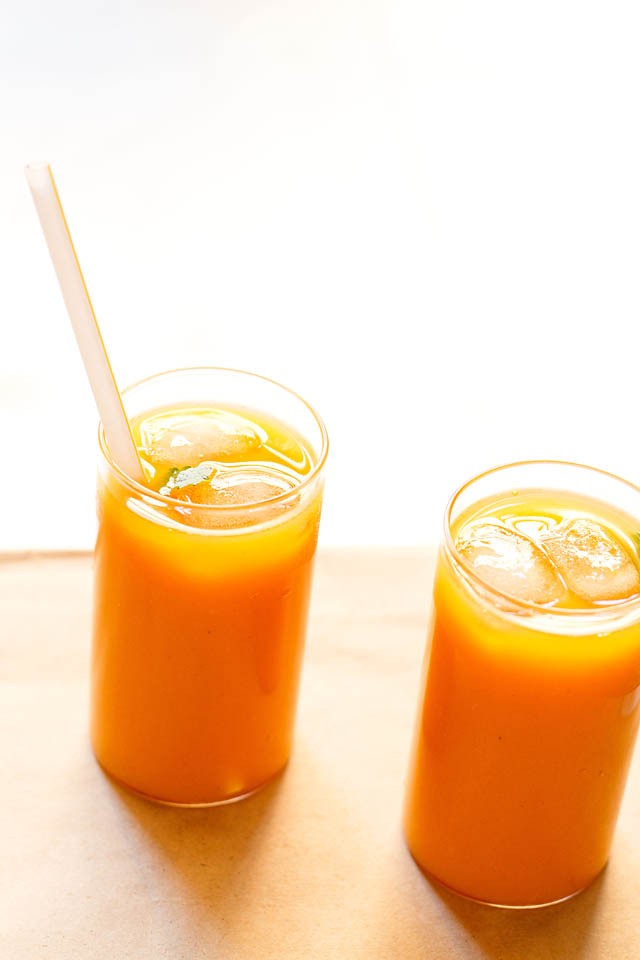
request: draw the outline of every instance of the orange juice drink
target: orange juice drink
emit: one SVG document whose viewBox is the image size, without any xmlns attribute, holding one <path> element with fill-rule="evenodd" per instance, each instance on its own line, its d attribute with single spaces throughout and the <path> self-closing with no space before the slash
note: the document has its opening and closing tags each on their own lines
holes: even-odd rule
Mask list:
<svg viewBox="0 0 640 960">
<path fill-rule="evenodd" d="M 156 800 L 181 805 L 210 805 L 246 796 L 283 769 L 290 753 L 322 496 L 322 476 L 327 444 L 324 426 L 302 399 L 268 380 L 241 372 L 203 368 L 159 375 L 125 392 L 125 402 L 148 485 L 138 484 L 117 469 L 102 436 L 98 492 L 99 529 L 95 558 L 95 608 L 92 676 L 92 743 L 97 759 L 105 771 L 128 788 Z"/>
<path fill-rule="evenodd" d="M 640 490 L 608 474 L 571 464 L 529 463 L 496 469 L 464 486 L 449 504 L 435 578 L 433 614 L 406 799 L 405 832 L 411 853 L 424 872 L 460 894 L 504 907 L 541 905 L 565 899 L 588 885 L 606 864 L 640 717 Z"/>
</svg>

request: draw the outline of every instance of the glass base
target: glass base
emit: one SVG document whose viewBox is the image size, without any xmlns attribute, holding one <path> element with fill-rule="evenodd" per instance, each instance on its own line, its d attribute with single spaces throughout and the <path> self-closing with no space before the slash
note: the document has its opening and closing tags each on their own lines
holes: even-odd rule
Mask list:
<svg viewBox="0 0 640 960">
<path fill-rule="evenodd" d="M 422 866 L 411 853 L 412 858 L 421 872 L 429 882 L 464 900 L 484 906 L 513 911 L 542 909 L 564 903 L 575 898 L 590 886 L 606 867 L 606 863 L 598 873 L 586 884 L 564 896 L 552 900 L 532 903 L 514 904 L 507 904 L 472 896 L 448 884 Z"/>
<path fill-rule="evenodd" d="M 278 778 L 285 770 L 287 763 L 277 770 L 274 774 L 250 789 L 234 795 L 217 800 L 203 801 L 175 801 L 154 796 L 132 786 L 112 773 L 96 758 L 97 764 L 109 780 L 130 794 L 157 805 L 174 808 L 185 809 L 200 809 L 227 806 L 246 799 L 261 791 Z"/>
</svg>

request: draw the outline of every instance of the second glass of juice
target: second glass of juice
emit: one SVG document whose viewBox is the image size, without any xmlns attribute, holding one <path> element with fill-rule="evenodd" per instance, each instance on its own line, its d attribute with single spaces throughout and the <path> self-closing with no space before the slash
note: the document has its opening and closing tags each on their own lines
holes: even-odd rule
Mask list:
<svg viewBox="0 0 640 960">
<path fill-rule="evenodd" d="M 418 865 L 430 876 L 466 897 L 502 906 L 537 906 L 565 899 L 591 883 L 607 861 L 640 717 L 640 489 L 603 472 L 572 464 L 533 462 L 498 468 L 466 484 L 450 502 L 435 578 L 433 615 L 406 798 L 405 835 Z"/>
<path fill-rule="evenodd" d="M 272 381 L 240 371 L 202 368 L 157 375 L 124 392 L 124 402 L 146 476 L 144 485 L 129 478 L 114 463 L 101 431 L 98 488 L 99 529 L 95 557 L 94 628 L 92 671 L 92 744 L 101 767 L 123 785 L 154 800 L 181 805 L 210 805 L 244 797 L 272 779 L 286 764 L 290 754 L 321 505 L 327 438 L 323 423 L 300 397 Z"/>
</svg>

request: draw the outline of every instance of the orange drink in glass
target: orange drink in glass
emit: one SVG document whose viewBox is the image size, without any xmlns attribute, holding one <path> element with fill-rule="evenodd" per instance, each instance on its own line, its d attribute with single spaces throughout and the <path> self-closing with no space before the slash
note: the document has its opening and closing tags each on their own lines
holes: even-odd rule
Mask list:
<svg viewBox="0 0 640 960">
<path fill-rule="evenodd" d="M 323 423 L 302 399 L 274 382 L 244 372 L 202 367 L 155 376 L 124 392 L 124 401 L 145 472 L 146 484 L 136 483 L 116 467 L 101 432 L 98 486 L 99 529 L 95 557 L 95 606 L 92 672 L 92 744 L 101 767 L 123 785 L 154 800 L 181 805 L 210 805 L 244 797 L 274 777 L 286 764 L 290 753 L 321 504 L 327 438 Z"/>
<path fill-rule="evenodd" d="M 640 490 L 609 474 L 573 464 L 534 461 L 495 469 L 463 486 L 449 503 L 435 577 L 432 621 L 406 797 L 405 834 L 412 855 L 425 873 L 466 897 L 502 906 L 535 906 L 563 900 L 586 887 L 606 864 L 638 727 L 640 706 Z"/>
</svg>

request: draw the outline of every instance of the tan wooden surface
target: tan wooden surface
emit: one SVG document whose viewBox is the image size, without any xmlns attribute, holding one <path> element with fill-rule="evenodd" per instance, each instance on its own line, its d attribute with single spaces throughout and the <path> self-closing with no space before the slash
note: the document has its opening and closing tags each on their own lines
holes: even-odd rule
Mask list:
<svg viewBox="0 0 640 960">
<path fill-rule="evenodd" d="M 89 557 L 0 558 L 0 762 L 1 778 L 0 956 L 17 960 L 90 958 L 94 960 L 317 960 L 431 960 L 486 958 L 493 960 L 636 960 L 640 955 L 640 762 L 636 756 L 610 866 L 590 890 L 564 905 L 535 911 L 503 911 L 468 903 L 428 883 L 413 864 L 401 839 L 399 815 L 429 605 L 431 556 L 415 551 L 325 552 L 319 556 L 294 755 L 287 771 L 278 781 L 247 801 L 219 809 L 186 811 L 160 807 L 131 796 L 109 782 L 94 763 L 87 742 L 87 680 L 90 619 L 91 566 Z"/>
</svg>

